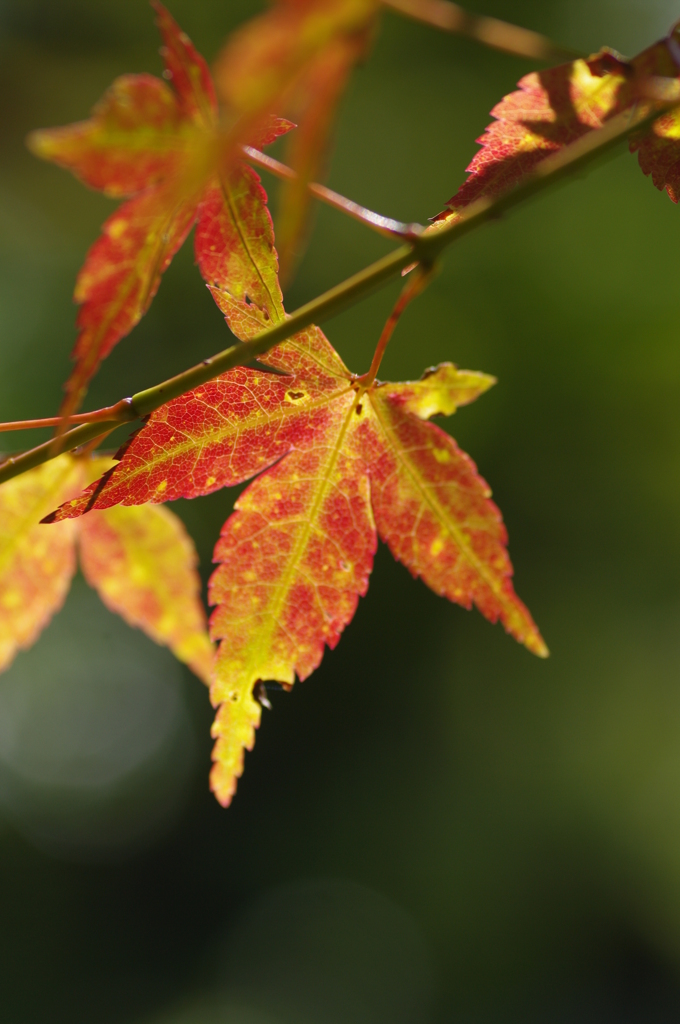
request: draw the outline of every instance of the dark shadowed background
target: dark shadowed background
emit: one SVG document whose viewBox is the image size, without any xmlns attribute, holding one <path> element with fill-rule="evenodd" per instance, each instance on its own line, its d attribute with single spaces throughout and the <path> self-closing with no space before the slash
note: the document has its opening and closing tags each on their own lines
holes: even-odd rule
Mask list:
<svg viewBox="0 0 680 1024">
<path fill-rule="evenodd" d="M 153 644 L 112 617 L 81 580 L 42 639 L 0 679 L 0 1020 L 5 1024 L 499 1024 L 503 1022 L 672 1022 L 680 1015 L 680 215 L 622 149 L 617 157 L 453 246 L 433 287 L 404 315 L 380 376 L 408 379 L 441 359 L 498 375 L 499 385 L 449 425 L 491 484 L 508 526 L 518 592 L 530 606 L 553 653 L 542 663 L 482 619 L 438 599 L 380 550 L 369 593 L 340 644 L 308 682 L 273 696 L 232 808 L 223 811 L 207 792 L 211 712 L 204 687 Z M 113 204 L 25 151 L 27 131 L 83 118 L 116 74 L 161 69 L 151 11 L 141 0 L 0 0 L 0 417 L 8 420 L 55 413 L 74 338 L 73 277 Z M 386 14 L 374 54 L 356 74 L 342 108 L 329 183 L 352 198 L 402 220 L 427 220 L 459 186 L 492 106 L 531 66 Z M 185 248 L 169 269 L 149 315 L 108 359 L 90 392 L 90 407 L 119 399 L 227 346 L 230 336 Z M 661 36 L 680 15 L 680 4 L 659 0 L 491 0 L 479 10 L 525 24 L 588 53 L 605 43 L 632 54 Z M 308 254 L 285 301 L 291 310 L 387 250 L 387 243 L 333 211 L 320 209 Z M 364 372 L 397 285 L 323 326 L 353 371 Z M 230 29 L 258 9 L 248 0 L 170 0 L 170 9 L 210 60 Z M 212 548 L 234 493 L 174 505 L 196 540 L 207 579 Z M 36 439 L 5 434 L 6 444 L 27 445 Z"/>
</svg>

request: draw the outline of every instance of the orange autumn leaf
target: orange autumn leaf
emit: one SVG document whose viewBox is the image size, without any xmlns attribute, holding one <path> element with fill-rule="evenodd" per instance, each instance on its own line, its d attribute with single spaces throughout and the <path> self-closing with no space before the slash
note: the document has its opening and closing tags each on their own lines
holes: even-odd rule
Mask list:
<svg viewBox="0 0 680 1024">
<path fill-rule="evenodd" d="M 158 0 L 152 0 L 162 38 L 166 82 L 149 74 L 121 76 L 95 107 L 90 120 L 66 127 L 33 132 L 27 141 L 35 154 L 70 170 L 87 185 L 114 197 L 130 197 L 104 224 L 101 237 L 92 246 L 77 279 L 74 298 L 80 308 L 77 319 L 78 338 L 72 354 L 76 365 L 66 385 L 62 413 L 65 419 L 80 406 L 90 380 L 113 347 L 135 327 L 155 297 L 162 276 L 207 203 L 230 209 L 230 193 L 246 170 L 239 157 L 241 144 L 265 145 L 294 126 L 277 115 L 284 106 L 301 113 L 301 136 L 291 153 L 298 178 L 284 189 L 284 256 L 291 262 L 305 223 L 308 181 L 320 168 L 336 102 L 351 69 L 367 45 L 377 11 L 377 0 L 315 0 L 281 3 L 237 32 L 218 61 L 218 78 L 225 107 L 220 121 L 213 83 L 205 61 Z"/>
<path fill-rule="evenodd" d="M 79 548 L 82 572 L 109 608 L 161 644 L 166 645 L 206 683 L 210 678 L 213 650 L 207 634 L 206 614 L 201 601 L 195 549 L 179 519 L 168 510 L 153 506 L 115 509 L 96 514 L 83 521 L 71 521 L 49 531 L 40 521 L 54 502 L 78 493 L 86 482 L 110 467 L 111 459 L 86 459 L 64 455 L 0 486 L 0 671 L 6 669 L 18 650 L 30 647 L 65 600 L 76 567 Z"/>
<path fill-rule="evenodd" d="M 223 204 L 228 205 L 232 182 L 239 179 L 243 163 L 226 160 L 212 81 L 205 61 L 160 3 L 154 3 L 164 44 L 162 51 L 169 83 L 148 74 L 123 76 L 115 81 L 88 121 L 66 127 L 33 132 L 28 141 L 33 152 L 74 172 L 84 183 L 113 197 L 130 196 L 104 224 L 102 236 L 92 246 L 77 279 L 74 298 L 80 306 L 77 323 L 79 333 L 73 355 L 76 365 L 67 383 L 62 413 L 66 417 L 76 410 L 97 367 L 119 341 L 129 333 L 149 307 L 165 270 L 191 230 L 204 198 L 217 190 Z M 292 127 L 289 121 L 265 119 L 258 135 L 246 141 L 264 145 Z"/>
<path fill-rule="evenodd" d="M 218 90 L 228 112 L 240 119 L 257 118 L 270 111 L 272 103 L 288 97 L 295 91 L 313 63 L 341 37 L 365 36 L 368 26 L 372 26 L 379 8 L 379 0 L 278 0 L 265 13 L 254 18 L 232 34 L 217 60 L 215 72 Z"/>
<path fill-rule="evenodd" d="M 655 77 L 678 78 L 680 27 L 676 26 L 667 37 L 628 61 L 606 49 L 590 58 L 531 73 L 520 79 L 518 90 L 504 97 L 491 111 L 494 120 L 477 141 L 482 146 L 468 167 L 468 178 L 435 221 L 456 219 L 471 202 L 482 197 L 498 195 L 515 185 L 541 161 L 589 132 L 601 128 L 606 121 L 632 107 L 647 96 L 647 86 Z M 631 138 L 630 151 L 638 150 L 642 171 L 651 175 L 655 184 L 677 201 L 680 177 L 680 121 L 676 112 L 661 115 L 651 127 Z"/>
<path fill-rule="evenodd" d="M 220 801 L 229 803 L 242 768 L 242 748 L 251 749 L 261 712 L 252 691 L 260 679 L 275 679 L 287 686 L 306 677 L 319 665 L 325 645 L 334 647 L 367 587 L 378 533 L 399 560 L 437 592 L 468 608 L 474 603 L 490 621 L 500 620 L 509 632 L 540 656 L 548 653 L 528 611 L 513 591 L 501 517 L 473 463 L 446 433 L 423 419 L 480 395 L 493 381 L 445 364 L 419 382 L 405 385 L 376 384 L 363 394 L 319 330 L 313 330 L 267 354 L 271 366 L 287 375 L 245 368 L 236 369 L 161 408 L 131 441 L 116 467 L 50 518 L 58 521 L 94 510 L 185 496 L 192 497 L 257 476 L 237 502 L 214 551 L 220 565 L 210 581 L 210 601 L 218 606 L 211 617 L 211 635 L 221 642 L 210 696 L 219 709 L 213 732 L 217 739 L 212 784 Z"/>
</svg>

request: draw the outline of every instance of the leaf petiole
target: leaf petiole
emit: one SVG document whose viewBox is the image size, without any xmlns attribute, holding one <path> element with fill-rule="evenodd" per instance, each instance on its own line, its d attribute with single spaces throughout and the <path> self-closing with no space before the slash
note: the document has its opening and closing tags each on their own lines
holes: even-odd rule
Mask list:
<svg viewBox="0 0 680 1024">
<path fill-rule="evenodd" d="M 113 421 L 117 423 L 136 419 L 137 415 L 132 408 L 130 399 L 126 398 L 111 406 L 85 413 L 74 414 L 68 418 L 67 422 L 74 425 Z M 65 419 L 61 416 L 0 423 L 0 432 L 9 432 L 52 427 L 61 425 Z"/>
<path fill-rule="evenodd" d="M 383 328 L 375 350 L 369 371 L 356 379 L 355 384 L 359 385 L 362 391 L 368 390 L 374 383 L 388 344 L 401 316 L 409 304 L 422 293 L 432 279 L 436 271 L 436 267 L 432 265 L 417 264 L 408 278 Z"/>
</svg>

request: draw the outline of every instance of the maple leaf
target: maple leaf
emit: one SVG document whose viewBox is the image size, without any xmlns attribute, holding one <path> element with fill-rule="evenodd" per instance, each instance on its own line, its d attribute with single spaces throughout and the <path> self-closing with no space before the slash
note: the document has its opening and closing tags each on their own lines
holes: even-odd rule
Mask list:
<svg viewBox="0 0 680 1024">
<path fill-rule="evenodd" d="M 500 619 L 510 633 L 540 656 L 548 653 L 530 614 L 514 593 L 502 519 L 474 465 L 447 434 L 426 420 L 474 400 L 494 382 L 492 377 L 442 364 L 414 383 L 361 386 L 317 327 L 311 327 L 263 356 L 270 370 L 239 367 L 160 407 L 119 453 L 119 463 L 47 519 L 52 523 L 113 507 L 195 497 L 257 477 L 237 501 L 214 551 L 219 567 L 210 580 L 211 635 L 220 645 L 210 697 L 218 709 L 213 731 L 216 742 L 210 783 L 221 803 L 228 805 L 243 767 L 243 750 L 252 748 L 261 708 L 252 691 L 259 680 L 274 679 L 288 687 L 317 668 L 325 646 L 334 647 L 367 587 L 379 533 L 398 559 L 437 592 L 468 608 L 474 603 L 491 622 Z M 247 338 L 285 317 L 276 271 L 276 253 L 263 190 L 250 171 L 233 212 L 221 206 L 196 229 L 204 276 L 213 278 L 212 292 L 236 336 Z"/>
<path fill-rule="evenodd" d="M 229 205 L 231 187 L 237 187 L 242 165 L 225 163 L 224 140 L 220 133 L 214 88 L 206 63 L 160 2 L 153 3 L 164 44 L 162 51 L 169 83 L 148 74 L 127 75 L 117 79 L 87 121 L 62 128 L 36 131 L 27 140 L 34 153 L 74 172 L 84 183 L 113 197 L 131 196 L 104 224 L 102 235 L 91 248 L 77 279 L 74 298 L 81 307 L 77 319 L 79 334 L 73 354 L 76 364 L 68 381 L 62 411 L 65 418 L 76 410 L 84 395 L 88 381 L 119 340 L 128 334 L 147 310 L 159 286 L 162 275 L 191 230 L 206 195 Z M 263 119 L 258 136 L 247 140 L 263 146 L 293 126 L 282 119 Z"/>
<path fill-rule="evenodd" d="M 501 516 L 474 465 L 448 434 L 425 420 L 473 400 L 493 383 L 493 379 L 444 364 L 412 384 L 375 384 L 364 394 L 320 331 L 314 328 L 267 354 L 268 364 L 280 373 L 240 367 L 161 407 L 129 442 L 118 465 L 50 517 L 57 522 L 98 509 L 200 495 L 256 477 L 237 502 L 214 551 L 220 565 L 210 580 L 212 638 L 222 641 L 210 697 L 219 708 L 213 732 L 218 739 L 211 784 L 221 802 L 229 803 L 242 768 L 242 748 L 251 749 L 261 712 L 252 690 L 260 679 L 275 679 L 288 687 L 317 668 L 325 645 L 334 647 L 366 590 L 379 534 L 400 561 L 438 593 L 468 608 L 474 603 L 491 622 L 500 619 L 510 633 L 540 656 L 548 653 L 528 611 L 514 593 Z"/>
<path fill-rule="evenodd" d="M 200 598 L 200 586 L 195 549 L 180 520 L 169 510 L 155 506 L 110 509 L 81 521 L 70 521 L 48 531 L 40 521 L 55 503 L 79 492 L 87 481 L 112 466 L 110 458 L 85 459 L 64 455 L 2 485 L 0 492 L 0 672 L 8 667 L 18 650 L 29 648 L 65 600 L 76 565 L 78 548 L 82 572 L 110 609 L 122 616 L 129 624 L 140 628 L 159 644 L 165 645 L 207 683 L 212 669 L 213 649 L 207 634 L 206 616 Z"/>
<path fill-rule="evenodd" d="M 516 184 L 546 158 L 591 131 L 601 128 L 606 121 L 628 109 L 645 96 L 644 83 L 654 76 L 677 78 L 680 64 L 680 27 L 676 26 L 669 36 L 628 61 L 607 48 L 587 60 L 579 60 L 524 76 L 518 84 L 518 90 L 504 97 L 491 111 L 494 120 L 477 141 L 482 146 L 467 169 L 469 177 L 446 205 L 446 209 L 432 220 L 454 220 L 473 200 L 501 194 Z M 657 119 L 649 129 L 635 135 L 630 142 L 631 151 L 639 150 L 639 162 L 644 173 L 651 174 L 655 185 L 661 189 L 666 188 L 674 202 L 680 193 L 680 115 L 671 111 Z"/>
</svg>

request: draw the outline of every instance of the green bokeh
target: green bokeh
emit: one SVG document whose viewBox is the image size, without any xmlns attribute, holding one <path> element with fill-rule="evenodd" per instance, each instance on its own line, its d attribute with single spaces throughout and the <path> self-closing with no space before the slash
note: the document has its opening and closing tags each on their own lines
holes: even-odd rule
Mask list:
<svg viewBox="0 0 680 1024">
<path fill-rule="evenodd" d="M 394 336 L 381 375 L 404 379 L 443 359 L 497 375 L 498 387 L 455 416 L 450 428 L 491 484 L 508 526 L 518 591 L 531 608 L 553 653 L 540 663 L 480 616 L 445 604 L 380 551 L 370 589 L 341 643 L 306 684 L 273 698 L 232 808 L 223 812 L 207 792 L 210 711 L 203 687 L 185 676 L 185 714 L 194 734 L 194 769 L 180 810 L 144 843 L 108 858 L 47 845 L 11 814 L 0 829 L 0 1019 L 8 1024 L 194 1024 L 379 1024 L 393 1022 L 675 1021 L 680 1013 L 680 328 L 678 324 L 678 210 L 621 154 L 453 246 L 431 290 L 409 309 Z M 81 119 L 116 74 L 161 69 L 152 19 L 143 0 L 3 0 L 0 4 L 0 398 L 2 420 L 48 414 L 56 410 L 74 336 L 73 279 L 112 203 L 29 155 L 22 142 L 29 129 Z M 329 182 L 334 188 L 386 214 L 420 222 L 437 212 L 461 182 L 491 108 L 530 67 L 521 61 L 386 15 L 374 53 L 355 76 L 343 105 Z M 113 401 L 225 347 L 230 335 L 197 274 L 188 245 L 168 271 L 149 315 L 113 352 L 90 391 L 93 405 Z M 497 0 L 483 10 L 525 24 L 588 52 L 605 43 L 634 53 L 663 33 L 680 11 L 663 0 Z M 293 309 L 387 250 L 387 243 L 332 210 L 319 209 L 309 250 L 285 301 Z M 396 284 L 324 326 L 353 371 L 365 370 Z M 227 31 L 255 11 L 248 1 L 176 0 L 171 10 L 210 59 Z M 234 497 L 227 492 L 175 506 L 195 538 L 206 578 L 214 541 Z M 58 642 L 46 637 L 29 657 L 49 659 Z M 55 681 L 70 669 L 55 661 Z"/>
</svg>

